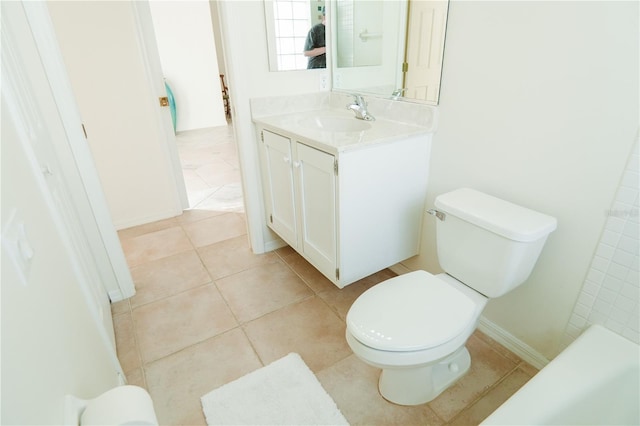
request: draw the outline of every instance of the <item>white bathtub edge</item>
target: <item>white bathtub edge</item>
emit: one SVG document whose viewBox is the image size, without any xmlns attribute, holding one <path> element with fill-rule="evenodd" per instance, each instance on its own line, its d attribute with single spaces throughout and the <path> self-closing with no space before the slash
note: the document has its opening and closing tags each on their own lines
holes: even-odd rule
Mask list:
<svg viewBox="0 0 640 426">
<path fill-rule="evenodd" d="M 639 367 L 640 349 L 638 345 L 599 325 L 591 325 L 588 329 L 552 361 L 483 421 L 480 425 L 512 425 L 516 424 L 537 425 L 582 425 L 586 424 L 603 425 L 640 425 L 640 414 L 637 403 L 640 397 Z"/>
</svg>

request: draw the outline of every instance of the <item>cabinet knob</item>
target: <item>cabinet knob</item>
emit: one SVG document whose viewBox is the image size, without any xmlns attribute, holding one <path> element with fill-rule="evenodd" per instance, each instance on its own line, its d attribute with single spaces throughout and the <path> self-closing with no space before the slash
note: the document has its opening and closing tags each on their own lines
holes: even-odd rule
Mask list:
<svg viewBox="0 0 640 426">
<path fill-rule="evenodd" d="M 283 157 L 283 161 L 286 163 L 290 163 L 291 161 L 290 157 Z"/>
<path fill-rule="evenodd" d="M 301 162 L 299 161 L 295 161 L 294 163 L 293 161 L 293 165 L 295 168 L 299 168 L 301 166 Z"/>
</svg>

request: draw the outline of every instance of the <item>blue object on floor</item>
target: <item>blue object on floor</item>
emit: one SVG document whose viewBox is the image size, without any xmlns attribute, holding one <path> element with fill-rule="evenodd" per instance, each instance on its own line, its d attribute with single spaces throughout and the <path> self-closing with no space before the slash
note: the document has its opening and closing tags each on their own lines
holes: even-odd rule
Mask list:
<svg viewBox="0 0 640 426">
<path fill-rule="evenodd" d="M 176 105 L 173 93 L 169 85 L 166 80 L 164 82 L 166 90 L 170 108 L 170 110 L 172 118 L 172 123 L 174 131 L 175 134 L 176 130 L 176 118 L 177 116 Z"/>
</svg>

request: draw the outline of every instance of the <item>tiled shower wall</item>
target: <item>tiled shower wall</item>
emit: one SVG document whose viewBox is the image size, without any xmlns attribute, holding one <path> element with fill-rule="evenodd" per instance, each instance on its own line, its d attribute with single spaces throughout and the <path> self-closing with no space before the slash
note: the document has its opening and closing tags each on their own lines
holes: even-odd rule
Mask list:
<svg viewBox="0 0 640 426">
<path fill-rule="evenodd" d="M 637 140 L 611 208 L 603 213 L 607 215 L 607 221 L 578 299 L 564 336 L 564 346 L 568 345 L 591 324 L 599 324 L 635 342 L 640 344 L 640 320 L 639 311 L 640 289 L 639 266 L 640 231 L 639 221 L 640 159 Z"/>
</svg>

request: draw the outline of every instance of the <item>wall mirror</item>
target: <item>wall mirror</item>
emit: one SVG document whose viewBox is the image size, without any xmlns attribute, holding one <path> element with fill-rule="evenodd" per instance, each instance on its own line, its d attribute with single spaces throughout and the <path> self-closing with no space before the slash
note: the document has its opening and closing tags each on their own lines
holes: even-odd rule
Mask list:
<svg viewBox="0 0 640 426">
<path fill-rule="evenodd" d="M 332 78 L 334 90 L 336 90 L 438 104 L 448 8 L 448 0 L 333 0 L 331 22 L 332 46 L 330 50 L 333 60 Z"/>
<path fill-rule="evenodd" d="M 308 60 L 303 53 L 305 40 L 310 28 L 322 19 L 322 8 L 327 7 L 328 52 L 334 90 L 435 104 L 439 101 L 440 86 L 449 0 L 264 0 L 270 71 L 306 70 Z"/>
</svg>

